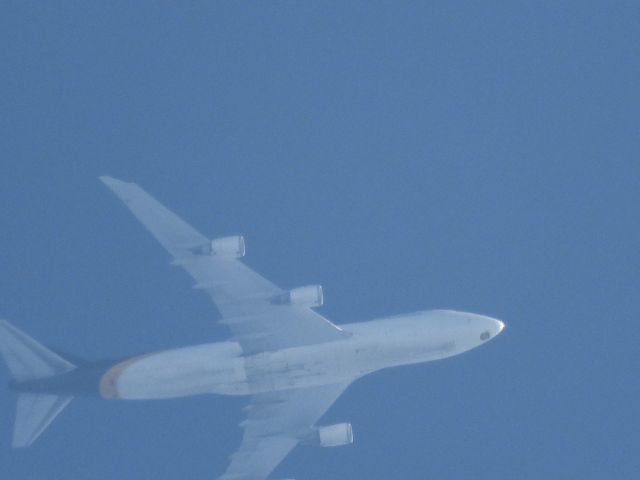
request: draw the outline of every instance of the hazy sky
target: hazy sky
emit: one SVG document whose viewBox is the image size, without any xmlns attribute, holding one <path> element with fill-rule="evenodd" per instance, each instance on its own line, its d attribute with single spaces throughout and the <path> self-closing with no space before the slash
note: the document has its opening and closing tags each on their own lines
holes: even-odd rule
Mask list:
<svg viewBox="0 0 640 480">
<path fill-rule="evenodd" d="M 338 324 L 426 308 L 454 308 L 504 319 L 508 331 L 486 346 L 447 361 L 378 373 L 355 383 L 330 411 L 325 421 L 352 421 L 356 445 L 339 449 L 298 448 L 273 475 L 303 480 L 360 479 L 635 478 L 638 472 L 639 320 L 640 93 L 640 8 L 636 2 L 416 2 L 91 2 L 5 2 L 0 7 L 0 314 L 46 344 L 94 360 L 225 339 L 212 305 L 184 273 L 168 265 L 168 256 L 97 179 L 102 173 L 136 181 L 208 235 L 245 234 L 248 264 L 283 287 L 320 283 L 326 288 L 322 313 Z M 211 479 L 222 472 L 240 440 L 243 398 L 209 397 L 149 403 L 76 400 L 31 450 L 10 451 L 14 397 L 0 391 L 0 477 L 15 480 Z M 3 367 L 0 383 L 9 381 Z"/>
</svg>

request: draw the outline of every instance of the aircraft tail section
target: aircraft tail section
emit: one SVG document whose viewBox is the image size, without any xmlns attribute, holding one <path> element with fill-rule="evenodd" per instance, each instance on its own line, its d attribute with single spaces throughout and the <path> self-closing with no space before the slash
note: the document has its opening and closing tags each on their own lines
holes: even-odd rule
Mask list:
<svg viewBox="0 0 640 480">
<path fill-rule="evenodd" d="M 21 448 L 29 446 L 34 443 L 45 430 L 70 402 L 73 398 L 69 396 L 64 396 L 41 394 L 25 394 L 23 393 L 18 396 L 16 415 L 12 445 L 15 448 Z"/>
<path fill-rule="evenodd" d="M 0 320 L 0 353 L 4 359 L 15 381 L 20 382 L 59 375 L 75 369 L 75 366 L 22 332 L 5 320 Z"/>
<path fill-rule="evenodd" d="M 13 379 L 17 383 L 26 382 L 60 375 L 74 370 L 75 366 L 22 332 L 5 320 L 0 320 L 0 354 L 6 363 Z M 13 447 L 17 448 L 29 446 L 37 439 L 67 405 L 73 397 L 48 394 L 20 393 L 18 398 L 13 440 Z"/>
</svg>

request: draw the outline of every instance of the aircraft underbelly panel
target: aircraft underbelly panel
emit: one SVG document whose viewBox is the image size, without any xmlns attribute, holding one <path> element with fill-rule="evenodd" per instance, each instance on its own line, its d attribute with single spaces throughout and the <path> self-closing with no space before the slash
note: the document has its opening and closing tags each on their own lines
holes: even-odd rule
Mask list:
<svg viewBox="0 0 640 480">
<path fill-rule="evenodd" d="M 209 393 L 217 393 L 233 395 L 248 394 L 243 358 L 238 355 L 242 352 L 237 344 L 224 343 L 185 348 L 132 359 L 115 366 L 103 377 L 100 390 L 103 397 L 114 399 L 161 399 Z"/>
</svg>

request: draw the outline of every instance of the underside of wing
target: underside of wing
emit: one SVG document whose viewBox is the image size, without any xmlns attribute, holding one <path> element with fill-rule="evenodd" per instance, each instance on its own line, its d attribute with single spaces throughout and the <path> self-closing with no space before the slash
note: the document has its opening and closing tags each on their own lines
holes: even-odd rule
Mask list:
<svg viewBox="0 0 640 480">
<path fill-rule="evenodd" d="M 297 304 L 291 301 L 290 292 L 282 289 L 249 268 L 240 259 L 244 254 L 244 238 L 237 236 L 210 240 L 160 203 L 136 184 L 122 181 L 109 177 L 99 177 L 173 257 L 173 264 L 183 267 L 195 281 L 194 288 L 201 289 L 209 295 L 222 315 L 224 323 L 231 329 L 234 339 L 240 343 L 245 353 L 252 353 L 336 340 L 348 336 L 340 328 L 309 308 L 308 304 Z M 313 289 L 306 289 L 303 294 L 313 293 Z"/>
<path fill-rule="evenodd" d="M 315 434 L 315 423 L 330 407 L 349 385 L 349 382 L 330 385 L 254 395 L 250 404 L 246 408 L 249 417 L 240 424 L 244 431 L 241 448 L 232 455 L 230 464 L 226 472 L 217 480 L 264 480 L 298 443 L 306 441 Z"/>
</svg>

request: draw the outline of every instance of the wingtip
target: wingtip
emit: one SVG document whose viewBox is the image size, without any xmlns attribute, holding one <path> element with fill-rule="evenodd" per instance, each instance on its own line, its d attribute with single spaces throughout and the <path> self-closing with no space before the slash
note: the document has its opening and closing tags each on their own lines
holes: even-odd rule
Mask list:
<svg viewBox="0 0 640 480">
<path fill-rule="evenodd" d="M 115 178 L 108 175 L 102 175 L 98 177 L 100 181 L 101 181 L 106 184 L 112 183 L 117 181 L 119 180 Z"/>
<path fill-rule="evenodd" d="M 9 321 L 3 318 L 0 318 L 0 329 L 7 330 L 11 330 L 11 329 L 15 328 Z"/>
<path fill-rule="evenodd" d="M 131 183 L 112 177 L 108 175 L 102 175 L 98 177 L 100 181 L 109 187 L 112 187 L 120 185 L 126 185 Z"/>
<path fill-rule="evenodd" d="M 25 449 L 31 446 L 34 442 L 31 440 L 26 440 L 28 441 L 17 439 L 13 439 L 11 443 L 11 448 L 14 449 Z"/>
</svg>

